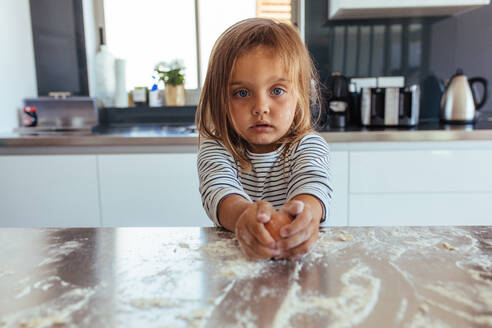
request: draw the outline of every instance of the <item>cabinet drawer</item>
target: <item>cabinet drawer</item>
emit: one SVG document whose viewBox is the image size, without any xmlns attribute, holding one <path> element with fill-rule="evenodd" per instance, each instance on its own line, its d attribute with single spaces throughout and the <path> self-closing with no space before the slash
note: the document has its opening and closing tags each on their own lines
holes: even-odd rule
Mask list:
<svg viewBox="0 0 492 328">
<path fill-rule="evenodd" d="M 492 150 L 430 150 L 428 151 L 359 151 L 350 153 L 350 193 L 395 192 L 492 192 Z"/>
<path fill-rule="evenodd" d="M 492 211 L 489 204 L 492 197 L 492 193 L 469 193 L 465 194 L 455 193 L 442 194 L 436 193 L 424 194 L 400 194 L 350 195 L 350 210 L 349 221 L 351 226 L 393 226 L 456 225 L 492 225 Z"/>
</svg>

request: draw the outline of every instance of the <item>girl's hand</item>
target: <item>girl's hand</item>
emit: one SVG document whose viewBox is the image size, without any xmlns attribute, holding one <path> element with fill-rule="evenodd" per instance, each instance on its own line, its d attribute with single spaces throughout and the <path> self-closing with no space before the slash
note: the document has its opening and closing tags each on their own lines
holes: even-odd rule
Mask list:
<svg viewBox="0 0 492 328">
<path fill-rule="evenodd" d="M 258 201 L 248 206 L 239 217 L 235 229 L 236 235 L 242 250 L 246 257 L 253 260 L 268 259 L 279 255 L 280 253 L 276 248 L 275 240 L 270 235 L 263 224 L 270 220 L 270 216 L 275 210 L 270 203 L 262 201 Z"/>
<path fill-rule="evenodd" d="M 297 200 L 293 200 L 286 203 L 280 210 L 286 211 L 290 215 L 295 216 L 295 220 L 291 223 L 280 229 L 280 234 L 283 238 L 277 242 L 277 246 L 281 253 L 277 258 L 297 258 L 309 252 L 315 244 L 318 238 L 320 222 L 320 219 L 315 218 L 312 208 L 308 203 Z"/>
</svg>

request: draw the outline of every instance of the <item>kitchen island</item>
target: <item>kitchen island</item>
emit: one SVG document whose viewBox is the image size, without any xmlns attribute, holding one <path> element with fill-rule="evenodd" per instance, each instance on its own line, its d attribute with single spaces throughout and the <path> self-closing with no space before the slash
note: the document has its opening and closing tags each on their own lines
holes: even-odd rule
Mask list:
<svg viewBox="0 0 492 328">
<path fill-rule="evenodd" d="M 63 229 L 0 229 L 0 327 L 289 327 L 492 327 L 492 227 L 344 227 L 322 230 L 317 244 L 309 254 L 298 260 L 250 262 L 243 257 L 232 233 L 216 228 L 97 228 Z"/>
</svg>

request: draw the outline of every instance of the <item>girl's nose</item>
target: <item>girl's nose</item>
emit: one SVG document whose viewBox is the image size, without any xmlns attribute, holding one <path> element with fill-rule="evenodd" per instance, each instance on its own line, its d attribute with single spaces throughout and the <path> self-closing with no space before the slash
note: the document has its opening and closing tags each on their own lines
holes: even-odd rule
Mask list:
<svg viewBox="0 0 492 328">
<path fill-rule="evenodd" d="M 267 114 L 269 111 L 268 107 L 267 106 L 257 107 L 259 106 L 255 107 L 254 112 L 255 115 Z"/>
<path fill-rule="evenodd" d="M 254 107 L 253 111 L 254 115 L 268 114 L 269 112 L 269 106 L 267 102 L 263 99 L 258 99 L 258 100 Z"/>
</svg>

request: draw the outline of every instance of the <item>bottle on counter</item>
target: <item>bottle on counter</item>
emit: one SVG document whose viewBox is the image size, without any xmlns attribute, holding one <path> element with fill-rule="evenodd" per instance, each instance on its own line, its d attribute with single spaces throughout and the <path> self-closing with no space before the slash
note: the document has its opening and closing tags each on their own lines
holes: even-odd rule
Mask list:
<svg viewBox="0 0 492 328">
<path fill-rule="evenodd" d="M 31 106 L 27 106 L 23 108 L 22 122 L 23 126 L 29 127 L 33 127 L 37 125 L 37 111 L 36 107 Z"/>
<path fill-rule="evenodd" d="M 115 103 L 116 80 L 115 75 L 115 59 L 113 55 L 109 50 L 106 45 L 103 38 L 103 29 L 99 28 L 100 38 L 100 50 L 95 54 L 96 78 L 96 97 L 103 103 L 104 107 L 113 107 Z"/>
<path fill-rule="evenodd" d="M 117 58 L 115 61 L 115 79 L 116 83 L 115 98 L 115 107 L 124 108 L 129 107 L 128 96 L 126 89 L 126 59 Z"/>
<path fill-rule="evenodd" d="M 149 92 L 149 106 L 152 107 L 161 107 L 163 103 L 162 100 L 161 92 L 158 88 L 158 81 L 155 76 L 152 76 L 153 80 L 153 84 Z"/>
</svg>

